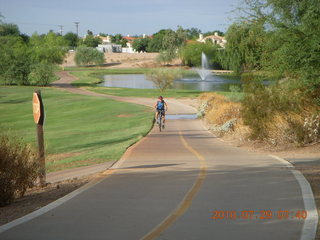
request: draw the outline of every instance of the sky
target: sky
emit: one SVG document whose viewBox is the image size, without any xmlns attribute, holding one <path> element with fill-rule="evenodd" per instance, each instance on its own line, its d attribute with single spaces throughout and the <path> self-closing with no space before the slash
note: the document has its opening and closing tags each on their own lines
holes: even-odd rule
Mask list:
<svg viewBox="0 0 320 240">
<path fill-rule="evenodd" d="M 18 25 L 21 32 L 30 35 L 36 32 L 40 34 L 46 33 L 50 30 L 56 32 L 60 32 L 59 24 L 63 26 L 63 34 L 70 32 L 76 32 L 76 27 L 75 22 L 79 22 L 79 35 L 84 36 L 89 29 L 95 34 L 101 33 L 112 34 L 120 33 L 123 35 L 138 35 L 145 34 L 150 35 L 157 32 L 162 29 L 170 28 L 176 30 L 178 25 L 187 28 L 196 27 L 204 32 L 218 30 L 225 32 L 232 21 L 232 10 L 239 6 L 240 0 L 81 0 L 0 0 L 0 13 L 4 17 L 3 21 L 9 23 L 14 23 Z"/>
</svg>

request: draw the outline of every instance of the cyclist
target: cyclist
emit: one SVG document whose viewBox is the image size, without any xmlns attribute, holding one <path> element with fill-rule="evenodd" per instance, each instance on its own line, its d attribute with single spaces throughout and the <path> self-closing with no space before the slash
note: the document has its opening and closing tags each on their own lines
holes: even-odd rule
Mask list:
<svg viewBox="0 0 320 240">
<path fill-rule="evenodd" d="M 165 111 L 169 110 L 168 109 L 168 107 L 165 101 L 164 101 L 162 96 L 159 96 L 157 102 L 154 106 L 155 109 L 156 107 L 156 120 L 158 124 L 158 116 L 160 111 L 162 111 L 163 117 L 163 125 L 165 122 Z"/>
</svg>

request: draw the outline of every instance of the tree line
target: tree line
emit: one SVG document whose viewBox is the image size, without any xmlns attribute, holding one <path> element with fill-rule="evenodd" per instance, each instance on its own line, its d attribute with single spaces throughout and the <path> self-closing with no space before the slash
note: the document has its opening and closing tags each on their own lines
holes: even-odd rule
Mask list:
<svg viewBox="0 0 320 240">
<path fill-rule="evenodd" d="M 245 96 L 243 101 L 242 116 L 245 124 L 251 128 L 251 138 L 265 140 L 274 145 L 281 142 L 292 143 L 301 143 L 305 144 L 317 142 L 320 138 L 320 15 L 319 0 L 244 0 L 244 5 L 239 10 L 240 16 L 228 29 L 226 33 L 227 44 L 225 49 L 219 52 L 222 66 L 232 70 L 243 77 Z M 266 76 L 270 79 L 276 79 L 266 86 L 263 82 Z"/>
</svg>

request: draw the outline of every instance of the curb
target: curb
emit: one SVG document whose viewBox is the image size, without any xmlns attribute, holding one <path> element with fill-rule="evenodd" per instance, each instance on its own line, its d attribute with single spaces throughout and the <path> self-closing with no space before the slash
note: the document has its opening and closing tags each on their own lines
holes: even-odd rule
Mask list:
<svg viewBox="0 0 320 240">
<path fill-rule="evenodd" d="M 55 208 L 70 200 L 85 191 L 101 182 L 111 175 L 112 175 L 115 170 L 120 167 L 127 158 L 132 152 L 151 132 L 153 128 L 153 124 L 148 134 L 128 148 L 120 159 L 109 166 L 106 170 L 102 171 L 100 176 L 88 183 L 83 186 L 56 200 L 43 207 L 24 216 L 14 220 L 1 226 L 0 227 L 0 234 L 10 229 L 19 225 L 35 218 L 42 215 Z"/>
<path fill-rule="evenodd" d="M 75 197 L 86 190 L 94 186 L 106 178 L 104 177 L 100 177 L 96 179 L 95 179 L 76 190 L 68 194 L 63 197 L 58 199 L 39 209 L 26 215 L 1 226 L 0 227 L 0 233 L 4 232 L 10 229 L 19 225 L 35 218 L 46 213 L 51 210 L 61 205 L 71 199 Z"/>
<path fill-rule="evenodd" d="M 302 173 L 294 168 L 294 166 L 288 161 L 279 157 L 272 155 L 268 155 L 271 157 L 278 160 L 279 161 L 286 165 L 286 166 L 292 173 L 298 182 L 301 190 L 304 205 L 305 209 L 307 212 L 307 217 L 304 222 L 301 235 L 300 240 L 311 240 L 315 239 L 317 230 L 318 222 L 318 217 L 319 219 L 317 208 L 315 202 L 313 193 L 310 184 L 306 179 Z"/>
</svg>

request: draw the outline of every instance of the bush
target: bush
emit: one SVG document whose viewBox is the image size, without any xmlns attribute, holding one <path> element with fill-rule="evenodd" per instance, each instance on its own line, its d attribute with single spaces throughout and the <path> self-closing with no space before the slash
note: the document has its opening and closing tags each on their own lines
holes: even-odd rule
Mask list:
<svg viewBox="0 0 320 240">
<path fill-rule="evenodd" d="M 226 97 L 222 95 L 215 93 L 205 93 L 200 96 L 201 105 L 203 109 L 202 115 L 206 118 L 207 122 L 211 124 L 222 125 L 228 121 L 234 119 L 236 119 L 240 117 L 240 110 L 241 104 L 239 103 L 233 102 Z"/>
<path fill-rule="evenodd" d="M 9 85 L 14 84 L 23 85 L 27 85 L 29 84 L 28 80 L 28 76 L 30 72 L 31 59 L 27 44 L 23 42 L 23 41 L 20 37 L 12 36 L 7 36 L 3 37 L 0 37 L 0 44 L 1 48 L 0 55 L 0 85 Z"/>
<path fill-rule="evenodd" d="M 242 109 L 241 113 L 244 124 L 250 127 L 251 133 L 250 138 L 254 140 L 261 140 L 275 146 L 285 147 L 286 145 L 295 144 L 303 145 L 317 142 L 320 138 L 320 114 L 319 116 L 320 108 L 314 105 L 304 96 L 304 92 L 300 89 L 292 87 L 292 83 L 284 80 L 269 86 L 265 86 L 260 82 L 249 77 L 244 85 L 245 95 L 242 105 Z"/>
<path fill-rule="evenodd" d="M 180 69 L 173 69 L 161 68 L 157 68 L 159 69 L 154 69 L 150 71 L 147 75 L 147 79 L 153 82 L 158 89 L 162 92 L 164 92 L 167 88 L 171 86 L 174 80 L 182 77 L 182 70 Z"/>
<path fill-rule="evenodd" d="M 176 57 L 176 53 L 174 51 L 170 51 L 169 50 L 165 51 L 161 51 L 157 57 L 156 58 L 157 63 L 162 64 L 168 64 L 172 62 Z"/>
<path fill-rule="evenodd" d="M 51 82 L 54 80 L 55 80 L 54 67 L 52 64 L 39 63 L 34 65 L 33 65 L 31 69 L 32 69 L 30 74 L 29 75 L 29 82 L 33 85 L 42 86 L 46 86 Z"/>
<path fill-rule="evenodd" d="M 200 96 L 199 101 L 200 99 L 199 115 L 205 118 L 206 122 L 210 124 L 210 128 L 216 135 L 221 136 L 228 132 L 235 131 L 235 126 L 239 121 L 240 117 L 240 113 L 241 103 L 233 102 L 226 97 L 222 95 L 215 93 L 205 93 Z"/>
<path fill-rule="evenodd" d="M 105 62 L 104 55 L 103 53 L 98 51 L 97 49 L 88 47 L 80 46 L 82 47 L 77 48 L 76 53 L 74 59 L 77 65 L 79 66 L 83 66 L 93 64 L 98 64 L 96 65 L 102 64 Z"/>
<path fill-rule="evenodd" d="M 33 187 L 38 175 L 38 165 L 36 162 L 36 155 L 29 146 L 14 138 L 10 138 L 6 135 L 1 135 L 0 138 L 0 207 L 10 204 L 14 199 L 16 195 L 23 196 L 28 187 Z"/>
</svg>

